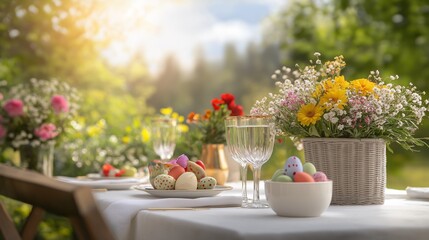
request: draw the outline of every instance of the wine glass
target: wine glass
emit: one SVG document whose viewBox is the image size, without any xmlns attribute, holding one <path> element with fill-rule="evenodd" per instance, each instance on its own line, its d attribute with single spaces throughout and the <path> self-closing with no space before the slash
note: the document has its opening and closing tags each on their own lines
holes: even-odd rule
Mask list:
<svg viewBox="0 0 429 240">
<path fill-rule="evenodd" d="M 248 164 L 246 160 L 240 157 L 238 151 L 239 143 L 238 128 L 237 130 L 239 119 L 238 115 L 225 118 L 225 122 L 226 136 L 226 140 L 232 159 L 237 162 L 240 166 L 240 172 L 242 183 L 242 202 L 241 206 L 244 208 L 248 207 L 247 186 L 247 170 Z"/>
<path fill-rule="evenodd" d="M 272 120 L 272 116 L 247 116 L 245 117 L 241 117 L 237 128 L 239 137 L 238 143 L 239 142 L 238 152 L 242 159 L 243 157 L 253 168 L 253 180 L 254 184 L 253 191 L 253 200 L 248 207 L 253 208 L 265 208 L 270 206 L 260 201 L 259 186 L 261 168 L 264 163 L 268 161 L 271 156 L 273 150 L 275 138 L 275 131 L 274 124 Z"/>
<path fill-rule="evenodd" d="M 177 128 L 176 130 L 177 123 L 176 119 L 169 118 L 165 118 L 159 117 L 161 118 L 156 118 L 152 119 L 151 124 L 151 135 L 154 150 L 157 155 L 159 155 L 162 161 L 168 161 L 173 155 L 176 143 L 176 136 Z"/>
</svg>

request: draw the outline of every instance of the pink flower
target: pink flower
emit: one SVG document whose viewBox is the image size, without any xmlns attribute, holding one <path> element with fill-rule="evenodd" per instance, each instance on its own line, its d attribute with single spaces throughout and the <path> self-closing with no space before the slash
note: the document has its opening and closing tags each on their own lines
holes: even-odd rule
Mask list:
<svg viewBox="0 0 429 240">
<path fill-rule="evenodd" d="M 0 139 L 4 138 L 5 137 L 7 133 L 7 129 L 2 125 L 0 123 Z"/>
<path fill-rule="evenodd" d="M 35 135 L 39 137 L 41 140 L 45 141 L 51 139 L 55 137 L 60 133 L 56 132 L 56 127 L 54 124 L 50 123 L 46 124 L 42 124 L 39 128 L 35 129 Z"/>
<path fill-rule="evenodd" d="M 63 112 L 68 112 L 69 108 L 68 103 L 64 96 L 60 95 L 54 95 L 51 100 L 51 104 L 54 110 L 57 114 Z"/>
<path fill-rule="evenodd" d="M 4 106 L 3 106 L 6 111 L 10 117 L 16 117 L 20 116 L 24 114 L 23 109 L 23 103 L 21 100 L 17 99 L 12 99 L 8 101 L 7 101 Z"/>
</svg>

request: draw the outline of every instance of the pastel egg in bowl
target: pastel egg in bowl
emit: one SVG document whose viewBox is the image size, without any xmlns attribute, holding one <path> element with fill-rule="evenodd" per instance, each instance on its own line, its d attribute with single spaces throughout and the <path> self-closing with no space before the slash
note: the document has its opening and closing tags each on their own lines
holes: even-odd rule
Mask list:
<svg viewBox="0 0 429 240">
<path fill-rule="evenodd" d="M 331 202 L 332 196 L 332 181 L 318 182 L 276 182 L 269 180 L 265 182 L 265 194 L 268 202 L 273 211 L 279 216 L 292 217 L 318 217 L 327 209 Z"/>
</svg>

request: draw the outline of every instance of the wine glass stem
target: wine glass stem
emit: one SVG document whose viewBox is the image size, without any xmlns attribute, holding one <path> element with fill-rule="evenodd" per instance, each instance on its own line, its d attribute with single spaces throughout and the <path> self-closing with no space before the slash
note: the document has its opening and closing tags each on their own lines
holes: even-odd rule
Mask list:
<svg viewBox="0 0 429 240">
<path fill-rule="evenodd" d="M 247 192 L 247 164 L 241 164 L 240 172 L 242 181 L 242 206 L 246 205 L 248 203 Z"/>
<path fill-rule="evenodd" d="M 260 175 L 261 171 L 261 167 L 259 166 L 253 166 L 254 168 L 253 173 L 254 183 L 253 200 L 253 205 L 258 205 L 260 202 L 259 187 Z"/>
</svg>

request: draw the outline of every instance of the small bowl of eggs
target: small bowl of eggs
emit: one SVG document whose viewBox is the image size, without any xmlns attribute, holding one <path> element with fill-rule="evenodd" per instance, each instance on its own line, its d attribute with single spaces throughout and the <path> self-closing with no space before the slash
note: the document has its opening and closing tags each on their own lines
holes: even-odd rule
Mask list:
<svg viewBox="0 0 429 240">
<path fill-rule="evenodd" d="M 328 179 L 324 173 L 316 171 L 316 169 L 313 164 L 309 163 L 302 165 L 300 159 L 294 156 L 287 160 L 284 169 L 277 170 L 274 174 L 271 180 L 265 181 L 265 195 L 270 206 L 277 215 L 287 217 L 318 217 L 329 207 L 332 197 L 332 181 Z"/>
</svg>

